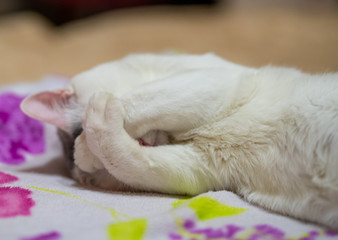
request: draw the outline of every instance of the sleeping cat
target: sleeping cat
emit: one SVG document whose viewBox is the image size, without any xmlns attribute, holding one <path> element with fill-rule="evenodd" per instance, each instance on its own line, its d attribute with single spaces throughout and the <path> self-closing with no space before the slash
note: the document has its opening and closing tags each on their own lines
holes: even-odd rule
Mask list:
<svg viewBox="0 0 338 240">
<path fill-rule="evenodd" d="M 121 60 L 104 64 L 74 77 L 68 88 L 53 92 L 42 92 L 27 98 L 22 104 L 23 111 L 31 117 L 56 125 L 63 140 L 66 157 L 71 161 L 73 177 L 84 184 L 115 190 L 134 190 L 193 195 L 212 190 L 230 190 L 242 196 L 248 201 L 277 212 L 324 225 L 338 231 L 338 74 L 310 75 L 290 68 L 265 67 L 257 69 L 236 65 L 211 54 L 203 55 L 161 55 L 141 54 L 129 56 Z"/>
</svg>

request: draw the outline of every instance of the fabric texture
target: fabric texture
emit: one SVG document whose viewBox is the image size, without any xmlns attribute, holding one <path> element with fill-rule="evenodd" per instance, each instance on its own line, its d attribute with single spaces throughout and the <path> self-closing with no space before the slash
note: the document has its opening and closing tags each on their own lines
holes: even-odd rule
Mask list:
<svg viewBox="0 0 338 240">
<path fill-rule="evenodd" d="M 42 90 L 61 88 L 67 81 L 61 77 L 55 76 L 50 76 L 39 83 L 31 84 L 20 84 L 3 88 L 0 93 L 0 240 L 72 240 L 76 239 L 87 240 L 99 239 L 123 240 L 160 239 L 176 240 L 197 239 L 257 240 L 261 239 L 294 240 L 338 239 L 338 234 L 318 226 L 266 211 L 258 207 L 249 204 L 233 193 L 226 191 L 208 192 L 191 198 L 161 194 L 109 192 L 83 187 L 70 178 L 62 157 L 61 146 L 56 135 L 56 129 L 51 126 L 26 117 L 19 109 L 19 105 L 24 96 Z"/>
</svg>

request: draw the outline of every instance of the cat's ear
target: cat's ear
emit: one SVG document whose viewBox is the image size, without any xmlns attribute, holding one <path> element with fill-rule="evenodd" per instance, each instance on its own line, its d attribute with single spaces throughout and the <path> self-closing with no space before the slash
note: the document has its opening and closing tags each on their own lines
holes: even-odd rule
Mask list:
<svg viewBox="0 0 338 240">
<path fill-rule="evenodd" d="M 69 132 L 69 127 L 66 120 L 65 112 L 65 108 L 74 94 L 71 89 L 60 89 L 62 90 L 50 91 L 46 91 L 35 94 L 24 99 L 21 104 L 21 110 L 27 115 L 35 119 L 43 121 L 54 125 L 59 128 L 63 129 L 64 131 Z"/>
</svg>

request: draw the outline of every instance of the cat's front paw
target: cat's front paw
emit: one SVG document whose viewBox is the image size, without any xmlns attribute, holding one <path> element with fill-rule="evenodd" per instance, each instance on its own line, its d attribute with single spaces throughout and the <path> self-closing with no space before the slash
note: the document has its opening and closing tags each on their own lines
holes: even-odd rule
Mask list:
<svg viewBox="0 0 338 240">
<path fill-rule="evenodd" d="M 85 172 L 90 173 L 96 172 L 98 170 L 104 169 L 104 167 L 98 157 L 93 154 L 90 150 L 87 145 L 86 137 L 85 133 L 83 133 L 76 139 L 74 148 L 75 148 L 74 154 L 75 164 L 78 168 Z"/>
<path fill-rule="evenodd" d="M 123 130 L 123 122 L 124 110 L 120 102 L 120 100 L 110 93 L 100 92 L 93 95 L 90 100 L 88 106 L 83 124 L 83 128 L 86 135 L 87 144 L 92 153 L 100 159 L 109 158 L 109 152 L 107 149 L 112 148 L 110 139 L 117 136 L 119 131 Z"/>
</svg>

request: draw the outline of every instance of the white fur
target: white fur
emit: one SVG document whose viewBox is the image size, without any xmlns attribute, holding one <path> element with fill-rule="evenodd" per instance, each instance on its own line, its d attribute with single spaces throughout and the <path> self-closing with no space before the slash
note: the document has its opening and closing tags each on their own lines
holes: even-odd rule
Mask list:
<svg viewBox="0 0 338 240">
<path fill-rule="evenodd" d="M 313 75 L 305 74 L 293 69 L 270 67 L 254 69 L 236 65 L 209 54 L 201 56 L 187 55 L 158 56 L 154 55 L 133 55 L 116 62 L 107 63 L 74 78 L 71 87 L 77 95 L 77 100 L 80 107 L 76 118 L 82 117 L 84 132 L 75 143 L 75 162 L 79 169 L 94 173 L 105 169 L 120 182 L 134 189 L 179 194 L 196 194 L 211 190 L 220 190 L 224 189 L 234 191 L 249 201 L 271 210 L 324 225 L 338 230 L 338 74 Z M 136 139 L 141 138 L 155 146 L 151 147 L 140 146 Z"/>
</svg>

